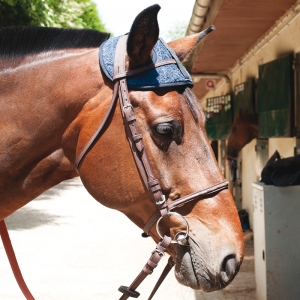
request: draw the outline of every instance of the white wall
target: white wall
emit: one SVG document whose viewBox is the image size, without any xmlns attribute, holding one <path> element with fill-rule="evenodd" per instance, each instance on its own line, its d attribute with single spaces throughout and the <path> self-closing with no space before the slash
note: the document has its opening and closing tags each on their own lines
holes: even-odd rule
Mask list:
<svg viewBox="0 0 300 300">
<path fill-rule="evenodd" d="M 249 214 L 250 227 L 252 228 L 253 213 L 252 196 L 252 187 L 251 182 L 257 182 L 259 179 L 257 175 L 257 171 L 255 162 L 256 160 L 256 153 L 255 151 L 256 139 L 254 139 L 242 149 L 242 208 L 246 209 Z"/>
<path fill-rule="evenodd" d="M 269 157 L 277 150 L 280 154 L 282 158 L 284 158 L 294 156 L 294 148 L 296 145 L 296 138 L 292 137 L 294 138 L 270 138 L 269 141 Z"/>
</svg>

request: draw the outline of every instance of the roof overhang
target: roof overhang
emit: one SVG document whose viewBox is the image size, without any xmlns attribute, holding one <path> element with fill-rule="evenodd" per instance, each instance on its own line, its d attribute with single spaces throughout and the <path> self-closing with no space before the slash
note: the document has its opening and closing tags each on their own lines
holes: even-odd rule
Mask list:
<svg viewBox="0 0 300 300">
<path fill-rule="evenodd" d="M 199 99 L 203 98 L 208 91 L 206 88 L 206 80 L 213 79 L 218 82 L 224 78 L 228 78 L 231 69 L 238 61 L 276 22 L 281 17 L 298 1 L 292 0 L 253 0 L 249 1 L 233 0 L 196 0 L 191 19 L 187 31 L 187 35 L 200 31 L 213 24 L 217 29 L 201 41 L 193 53 L 184 63 L 194 79 L 195 83 L 194 92 Z"/>
</svg>

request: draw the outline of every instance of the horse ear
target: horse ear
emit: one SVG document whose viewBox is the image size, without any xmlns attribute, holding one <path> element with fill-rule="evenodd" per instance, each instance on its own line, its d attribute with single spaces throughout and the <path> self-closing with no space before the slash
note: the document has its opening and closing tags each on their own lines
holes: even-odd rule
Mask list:
<svg viewBox="0 0 300 300">
<path fill-rule="evenodd" d="M 147 8 L 140 13 L 135 19 L 133 23 L 128 37 L 127 46 L 127 52 L 129 60 L 129 69 L 140 67 L 150 62 L 151 56 L 151 52 L 158 39 L 159 35 L 159 30 L 157 18 L 157 15 L 160 9 L 160 6 L 156 4 Z"/>
<path fill-rule="evenodd" d="M 168 45 L 173 49 L 180 60 L 181 61 L 183 61 L 189 54 L 193 52 L 199 42 L 209 33 L 215 29 L 214 25 L 211 25 L 211 26 L 204 30 L 199 33 L 181 38 L 177 40 L 169 42 Z"/>
</svg>

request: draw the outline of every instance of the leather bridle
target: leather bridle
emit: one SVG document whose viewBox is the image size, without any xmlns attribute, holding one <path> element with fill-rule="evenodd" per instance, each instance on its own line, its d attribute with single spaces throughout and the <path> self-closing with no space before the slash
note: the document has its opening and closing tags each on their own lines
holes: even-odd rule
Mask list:
<svg viewBox="0 0 300 300">
<path fill-rule="evenodd" d="M 114 88 L 112 100 L 107 112 L 102 122 L 76 159 L 74 164 L 77 172 L 84 157 L 91 148 L 96 140 L 101 134 L 104 127 L 112 113 L 117 100 L 119 97 L 126 133 L 133 156 L 142 179 L 150 194 L 152 199 L 156 205 L 157 209 L 144 226 L 143 238 L 149 236 L 150 230 L 155 223 L 158 234 L 161 238 L 143 269 L 129 287 L 121 286 L 118 290 L 123 293 L 120 300 L 124 300 L 130 297 L 136 298 L 140 295 L 136 290 L 142 281 L 153 271 L 171 243 L 177 243 L 183 246 L 188 244 L 189 225 L 186 219 L 178 213 L 171 211 L 191 201 L 205 199 L 213 197 L 223 190 L 228 189 L 228 183 L 226 180 L 202 190 L 182 197 L 167 204 L 158 181 L 155 177 L 149 160 L 142 141 L 142 137 L 139 133 L 133 108 L 130 102 L 126 78 L 130 76 L 138 74 L 157 67 L 169 64 L 176 64 L 181 71 L 183 68 L 174 51 L 166 46 L 173 58 L 148 65 L 144 67 L 133 70 L 126 71 L 125 66 L 125 59 L 127 35 L 120 37 L 118 42 L 115 54 L 114 73 Z M 35 300 L 27 287 L 21 273 L 12 247 L 4 220 L 0 220 L 0 234 L 17 282 L 27 300 Z M 174 239 L 165 235 L 163 237 L 159 230 L 159 223 L 161 219 L 170 217 L 171 215 L 175 215 L 183 220 L 186 225 L 186 231 L 177 233 Z M 164 279 L 172 268 L 174 264 L 172 257 L 170 257 L 166 266 L 148 299 L 152 299 L 154 294 Z M 205 30 L 201 32 L 200 38 L 203 37 L 213 29 L 213 25 Z"/>
<path fill-rule="evenodd" d="M 187 244 L 189 225 L 185 218 L 176 212 L 171 212 L 176 208 L 185 204 L 191 201 L 204 199 L 213 197 L 223 190 L 228 188 L 228 182 L 225 180 L 208 188 L 188 195 L 175 200 L 167 204 L 158 180 L 155 177 L 143 143 L 142 138 L 137 126 L 133 107 L 130 101 L 126 78 L 166 64 L 177 64 L 180 69 L 180 63 L 175 53 L 170 51 L 174 59 L 165 60 L 158 63 L 154 63 L 138 69 L 126 71 L 125 66 L 125 59 L 127 36 L 126 34 L 119 39 L 115 52 L 114 73 L 114 90 L 112 100 L 104 119 L 92 137 L 75 160 L 75 169 L 78 171 L 80 164 L 87 153 L 101 133 L 107 121 L 113 112 L 113 109 L 118 98 L 120 99 L 120 105 L 126 133 L 133 156 L 142 179 L 150 194 L 153 201 L 156 205 L 157 209 L 144 226 L 144 237 L 148 236 L 151 228 L 157 222 L 156 228 L 161 239 L 152 253 L 150 258 L 140 273 L 129 287 L 121 286 L 118 290 L 123 293 L 120 300 L 124 300 L 130 297 L 137 298 L 140 294 L 135 290 L 147 276 L 151 274 L 170 244 L 175 243 L 182 245 Z M 159 231 L 159 221 L 163 218 L 168 218 L 172 215 L 175 215 L 183 220 L 186 225 L 186 231 L 177 233 L 174 240 L 167 236 L 162 236 Z M 174 264 L 171 256 L 167 265 L 149 298 L 150 300 Z"/>
</svg>

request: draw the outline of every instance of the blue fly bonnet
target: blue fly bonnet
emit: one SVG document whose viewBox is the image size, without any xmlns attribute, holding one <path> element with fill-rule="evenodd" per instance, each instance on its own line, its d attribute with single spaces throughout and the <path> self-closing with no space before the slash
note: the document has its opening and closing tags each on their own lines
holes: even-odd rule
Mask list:
<svg viewBox="0 0 300 300">
<path fill-rule="evenodd" d="M 152 59 L 153 63 L 158 63 L 167 60 L 173 59 L 175 63 L 165 64 L 146 71 L 137 75 L 127 77 L 127 84 L 129 89 L 134 90 L 146 90 L 164 87 L 181 86 L 186 86 L 193 87 L 192 79 L 186 70 L 180 62 L 177 56 L 173 50 L 160 38 L 155 45 L 152 51 Z M 100 56 L 100 64 L 102 69 L 108 78 L 113 81 L 114 71 L 115 50 L 120 37 L 116 37 L 108 39 L 100 47 L 99 58 Z"/>
</svg>

